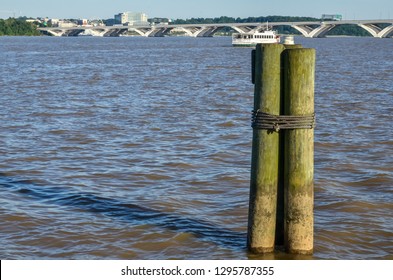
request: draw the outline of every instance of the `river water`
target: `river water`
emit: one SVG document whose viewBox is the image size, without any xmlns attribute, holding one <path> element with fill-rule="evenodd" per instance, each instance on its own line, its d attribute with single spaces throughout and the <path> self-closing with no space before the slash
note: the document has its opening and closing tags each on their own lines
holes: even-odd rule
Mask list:
<svg viewBox="0 0 393 280">
<path fill-rule="evenodd" d="M 250 81 L 250 48 L 231 48 L 230 38 L 106 38 L 0 37 L 0 259 L 290 259 L 298 257 L 279 252 L 265 256 L 251 255 L 245 250 L 250 172 L 252 130 L 250 124 L 253 96 L 253 86 Z M 393 105 L 393 40 L 369 38 L 338 38 L 314 39 L 296 38 L 297 43 L 317 49 L 316 98 L 317 127 L 315 133 L 315 248 L 314 259 L 393 259 L 393 134 L 391 129 Z"/>
</svg>

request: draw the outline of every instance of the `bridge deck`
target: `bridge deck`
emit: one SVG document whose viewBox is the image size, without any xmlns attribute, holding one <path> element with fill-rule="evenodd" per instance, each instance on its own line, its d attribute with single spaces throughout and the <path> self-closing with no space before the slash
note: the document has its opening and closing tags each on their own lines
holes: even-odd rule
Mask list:
<svg viewBox="0 0 393 280">
<path fill-rule="evenodd" d="M 262 23 L 258 22 L 250 23 L 224 23 L 202 24 L 174 24 L 169 25 L 165 24 L 151 25 L 121 26 L 87 26 L 65 27 L 59 27 L 39 28 L 40 31 L 49 33 L 55 36 L 74 36 L 84 31 L 89 30 L 94 31 L 96 36 L 118 36 L 128 30 L 133 30 L 143 36 L 163 36 L 169 30 L 176 29 L 182 29 L 191 36 L 197 37 L 202 36 L 211 36 L 220 29 L 226 27 L 231 28 L 240 33 L 245 33 L 264 28 L 278 26 L 290 26 L 302 33 L 303 36 L 310 37 L 323 37 L 333 28 L 340 25 L 357 25 L 370 33 L 373 37 L 389 37 L 393 36 L 393 19 L 386 20 L 352 20 L 330 21 L 295 22 L 276 22 Z M 384 28 L 378 27 L 378 24 L 389 24 Z"/>
</svg>

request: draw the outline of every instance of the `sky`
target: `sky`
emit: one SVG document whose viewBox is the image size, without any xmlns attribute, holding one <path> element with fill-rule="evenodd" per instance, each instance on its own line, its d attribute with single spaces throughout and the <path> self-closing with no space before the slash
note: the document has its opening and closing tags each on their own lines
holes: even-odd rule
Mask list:
<svg viewBox="0 0 393 280">
<path fill-rule="evenodd" d="M 113 18 L 115 14 L 128 11 L 146 13 L 149 18 L 156 17 L 162 17 L 174 19 L 185 19 L 195 17 L 215 17 L 226 16 L 243 18 L 257 16 L 279 15 L 288 16 L 307 16 L 320 18 L 322 14 L 341 14 L 344 19 L 393 19 L 393 0 L 331 0 L 327 1 L 305 0 L 283 0 L 279 1 L 251 0 L 130 0 L 63 0 L 59 1 L 53 0 L 1 0 L 0 7 L 0 18 L 25 16 L 32 17 L 66 18 L 103 19 Z"/>
</svg>

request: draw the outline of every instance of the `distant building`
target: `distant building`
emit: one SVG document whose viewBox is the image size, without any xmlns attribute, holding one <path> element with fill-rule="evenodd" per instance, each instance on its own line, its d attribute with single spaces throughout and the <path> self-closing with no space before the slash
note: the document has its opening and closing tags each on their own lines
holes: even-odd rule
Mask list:
<svg viewBox="0 0 393 280">
<path fill-rule="evenodd" d="M 120 13 L 114 16 L 115 20 L 115 24 L 124 24 L 128 22 L 128 15 L 125 13 Z"/>
<path fill-rule="evenodd" d="M 170 25 L 168 24 L 172 21 L 170 19 L 166 18 L 151 18 L 153 19 L 148 19 L 148 22 L 152 25 Z"/>
<path fill-rule="evenodd" d="M 48 21 L 52 27 L 58 27 L 59 25 L 60 20 L 58 19 L 49 19 L 49 21 Z"/>
<path fill-rule="evenodd" d="M 26 22 L 31 23 L 42 23 L 41 20 L 37 19 L 26 19 Z"/>
<path fill-rule="evenodd" d="M 89 24 L 87 19 L 79 19 L 78 21 L 78 25 L 83 26 L 85 26 Z"/>
<path fill-rule="evenodd" d="M 102 20 L 96 19 L 95 20 L 91 20 L 90 23 L 92 26 L 105 26 L 104 22 Z"/>
<path fill-rule="evenodd" d="M 120 13 L 116 15 L 115 16 L 115 22 L 116 24 L 131 25 L 141 25 L 148 24 L 148 19 L 147 15 L 143 13 L 131 12 L 123 12 L 125 13 Z"/>
<path fill-rule="evenodd" d="M 64 28 L 75 27 L 77 26 L 77 24 L 71 21 L 61 20 L 58 23 L 58 27 Z"/>
</svg>

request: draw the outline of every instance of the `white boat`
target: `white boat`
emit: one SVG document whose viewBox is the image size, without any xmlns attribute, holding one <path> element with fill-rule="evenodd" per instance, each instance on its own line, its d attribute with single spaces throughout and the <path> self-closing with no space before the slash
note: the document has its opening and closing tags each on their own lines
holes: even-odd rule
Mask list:
<svg viewBox="0 0 393 280">
<path fill-rule="evenodd" d="M 269 44 L 280 43 L 280 36 L 276 34 L 276 31 L 272 30 L 265 30 L 261 32 L 255 31 L 257 32 L 243 33 L 234 33 L 232 36 L 232 45 L 235 46 L 239 46 L 252 47 L 257 45 L 258 44 Z"/>
</svg>

